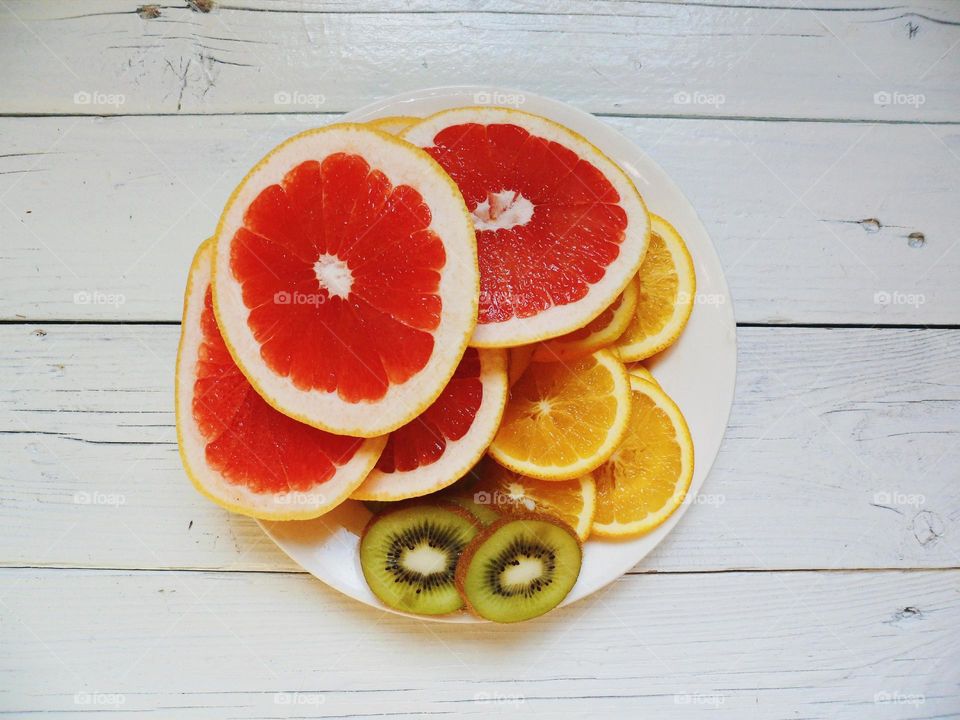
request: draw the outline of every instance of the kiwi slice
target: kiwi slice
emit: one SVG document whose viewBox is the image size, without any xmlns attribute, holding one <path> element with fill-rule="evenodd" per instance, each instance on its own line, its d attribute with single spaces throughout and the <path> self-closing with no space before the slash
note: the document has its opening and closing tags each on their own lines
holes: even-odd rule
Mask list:
<svg viewBox="0 0 960 720">
<path fill-rule="evenodd" d="M 454 579 L 457 562 L 463 550 L 479 531 L 479 523 L 473 515 L 456 505 L 449 503 L 409 504 L 374 515 L 365 528 L 360 541 L 360 563 L 366 581 L 376 596 L 391 608 L 415 614 L 438 615 L 452 612 L 463 607 L 463 601 L 456 589 Z"/>
<path fill-rule="evenodd" d="M 484 525 L 488 525 L 499 519 L 502 516 L 487 505 L 478 503 L 475 498 L 462 494 L 451 494 L 447 499 L 452 502 L 463 508 L 472 514 Z"/>
<path fill-rule="evenodd" d="M 458 564 L 455 578 L 457 588 L 472 613 L 489 620 L 506 623 L 532 619 L 554 608 L 566 597 L 578 578 L 582 560 L 582 545 L 574 531 L 563 523 L 548 516 L 531 514 L 520 517 L 503 518 L 495 522 L 478 535 L 464 551 Z"/>
</svg>

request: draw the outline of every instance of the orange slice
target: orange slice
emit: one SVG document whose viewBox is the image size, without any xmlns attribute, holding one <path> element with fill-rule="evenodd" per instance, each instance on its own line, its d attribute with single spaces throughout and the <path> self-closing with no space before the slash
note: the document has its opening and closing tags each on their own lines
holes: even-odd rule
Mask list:
<svg viewBox="0 0 960 720">
<path fill-rule="evenodd" d="M 501 464 L 523 475 L 545 480 L 567 480 L 582 477 L 609 458 L 625 435 L 630 414 L 630 388 L 626 370 L 611 352 L 604 350 L 568 363 L 533 363 L 512 388 L 501 426 L 489 450 L 490 454 Z"/>
<path fill-rule="evenodd" d="M 250 172 L 230 198 L 217 227 L 213 284 L 214 307 L 223 337 L 237 365 L 266 401 L 282 412 L 305 423 L 340 434 L 370 437 L 384 434 L 412 420 L 437 399 L 459 363 L 476 323 L 479 282 L 472 225 L 458 190 L 440 166 L 424 152 L 391 135 L 357 124 L 336 124 L 296 135 L 272 151 Z"/>
<path fill-rule="evenodd" d="M 628 374 L 634 377 L 651 383 L 655 385 L 659 386 L 659 383 L 647 367 L 641 364 L 637 363 L 627 367 Z"/>
<path fill-rule="evenodd" d="M 366 124 L 387 133 L 398 135 L 407 128 L 419 121 L 419 118 L 410 116 L 390 116 L 368 121 Z"/>
<path fill-rule="evenodd" d="M 478 478 L 471 487 L 474 503 L 490 508 L 501 514 L 543 513 L 560 519 L 573 528 L 581 540 L 586 539 L 590 531 L 595 509 L 595 488 L 593 479 L 589 474 L 576 479 L 564 481 L 544 481 L 521 475 L 487 459 L 476 472 Z"/>
<path fill-rule="evenodd" d="M 629 430 L 621 445 L 608 461 L 594 471 L 597 493 L 597 507 L 592 528 L 592 534 L 612 538 L 631 537 L 648 532 L 663 523 L 681 504 L 691 483 L 694 465 L 694 450 L 689 430 L 680 410 L 660 387 L 632 376 L 630 383 L 633 397 Z"/>
<path fill-rule="evenodd" d="M 639 295 L 639 283 L 635 278 L 610 306 L 602 312 L 599 316 L 582 328 L 557 338 L 543 342 L 537 346 L 532 359 L 537 362 L 549 362 L 569 360 L 583 356 L 613 344 L 624 332 L 633 318 Z"/>
<path fill-rule="evenodd" d="M 691 314 L 696 290 L 696 282 L 693 261 L 682 238 L 668 221 L 656 215 L 651 215 L 652 225 L 651 240 L 639 272 L 640 290 L 639 299 L 633 319 L 616 344 L 616 353 L 625 362 L 643 360 L 669 347 L 681 334 Z"/>
</svg>

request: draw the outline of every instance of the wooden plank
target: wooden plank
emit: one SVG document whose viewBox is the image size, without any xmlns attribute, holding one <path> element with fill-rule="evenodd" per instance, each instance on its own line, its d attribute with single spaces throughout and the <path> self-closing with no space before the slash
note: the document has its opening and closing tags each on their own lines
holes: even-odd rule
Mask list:
<svg viewBox="0 0 960 720">
<path fill-rule="evenodd" d="M 605 119 L 661 163 L 696 206 L 721 253 L 740 322 L 960 324 L 960 254 L 956 229 L 960 224 L 960 205 L 954 201 L 960 177 L 960 126 L 880 125 L 609 118 Z M 295 132 L 328 121 L 332 116 L 309 116 L 90 118 L 0 118 L 0 287 L 0 318 L 178 320 L 186 271 L 195 245 L 212 231 L 225 199 L 249 167 L 269 148 Z M 914 248 L 907 236 L 922 232 L 924 243 Z"/>
<path fill-rule="evenodd" d="M 57 719 L 86 711 L 128 717 L 148 711 L 184 718 L 346 717 L 447 715 L 480 718 L 504 712 L 534 718 L 624 716 L 626 709 L 652 717 L 699 718 L 706 707 L 717 718 L 957 718 L 960 705 L 956 628 L 960 620 L 959 571 L 872 573 L 780 573 L 626 576 L 598 595 L 572 607 L 518 626 L 452 626 L 396 617 L 361 606 L 306 576 L 191 573 L 8 570 L 0 572 L 3 601 L 0 708 L 15 717 L 32 710 Z"/>
<path fill-rule="evenodd" d="M 960 119 L 960 56 L 954 48 L 960 34 L 960 8 L 949 0 L 912 0 L 891 5 L 864 0 L 846 0 L 842 3 L 610 2 L 527 0 L 379 2 L 360 0 L 345 3 L 244 0 L 158 4 L 155 11 L 138 11 L 140 0 L 99 0 L 81 5 L 14 0 L 0 6 L 0 57 L 6 72 L 0 95 L 3 113 L 97 114 L 315 111 L 317 106 L 338 113 L 399 91 L 466 82 L 506 85 L 561 98 L 594 112 L 697 116 L 847 118 L 928 122 Z M 298 96 L 305 100 L 291 104 L 282 99 Z"/>
<path fill-rule="evenodd" d="M 740 328 L 738 393 L 722 452 L 698 500 L 664 544 L 636 568 L 640 572 L 747 569 L 960 567 L 960 487 L 955 481 L 960 466 L 958 412 L 960 402 L 960 331 Z M 228 515 L 193 491 L 181 468 L 172 423 L 172 381 L 178 329 L 172 326 L 48 326 L 0 325 L 0 376 L 5 377 L 5 392 L 0 398 L 0 527 L 0 562 L 5 565 L 270 570 L 295 570 L 250 519 Z"/>
</svg>

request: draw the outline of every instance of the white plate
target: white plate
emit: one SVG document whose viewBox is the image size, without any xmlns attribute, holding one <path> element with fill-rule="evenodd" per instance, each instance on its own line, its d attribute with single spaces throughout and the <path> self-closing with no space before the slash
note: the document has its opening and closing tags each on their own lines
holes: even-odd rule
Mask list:
<svg viewBox="0 0 960 720">
<path fill-rule="evenodd" d="M 651 211 L 668 218 L 685 239 L 696 265 L 697 299 L 690 321 L 678 343 L 648 363 L 655 376 L 683 411 L 691 430 L 695 449 L 695 470 L 688 499 L 663 525 L 645 536 L 627 541 L 587 540 L 580 577 L 563 604 L 568 605 L 604 587 L 637 564 L 665 538 L 695 499 L 720 448 L 733 399 L 736 367 L 736 337 L 732 305 L 724 275 L 714 247 L 691 204 L 658 165 L 616 131 L 593 116 L 558 101 L 523 92 L 492 87 L 462 86 L 427 89 L 385 99 L 345 115 L 342 120 L 360 122 L 390 115 L 424 116 L 451 107 L 482 104 L 508 105 L 552 119 L 582 134 L 620 165 L 632 177 Z M 350 501 L 317 520 L 298 522 L 260 522 L 267 534 L 298 564 L 325 583 L 351 597 L 372 606 L 387 609 L 371 592 L 363 579 L 358 556 L 358 536 L 370 514 L 362 504 Z M 464 614 L 439 618 L 422 618 L 447 622 L 473 622 L 477 619 Z"/>
</svg>

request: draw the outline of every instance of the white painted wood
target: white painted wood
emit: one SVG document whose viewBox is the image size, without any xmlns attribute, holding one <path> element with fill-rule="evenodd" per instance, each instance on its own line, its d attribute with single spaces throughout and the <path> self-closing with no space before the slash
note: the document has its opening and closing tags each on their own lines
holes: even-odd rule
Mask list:
<svg viewBox="0 0 960 720">
<path fill-rule="evenodd" d="M 960 204 L 954 201 L 960 178 L 960 126 L 885 125 L 609 118 L 605 119 L 657 160 L 691 199 L 719 249 L 740 322 L 960 323 L 960 235 Z M 224 201 L 249 167 L 272 146 L 297 131 L 328 121 L 332 116 L 297 116 L 94 118 L 0 118 L 0 317 L 11 319 L 84 319 L 179 320 L 184 277 L 195 245 L 213 229 Z M 911 248 L 908 235 L 923 232 L 925 245 Z M 880 227 L 859 220 L 879 219 Z"/>
<path fill-rule="evenodd" d="M 698 501 L 666 541 L 636 568 L 639 572 L 752 569 L 960 567 L 960 487 L 955 481 L 960 469 L 960 331 L 741 328 L 738 391 L 724 447 Z M 0 325 L 0 374 L 5 383 L 0 400 L 0 563 L 9 566 L 61 566 L 275 570 L 296 570 L 265 538 L 254 522 L 220 510 L 193 490 L 180 466 L 173 427 L 173 373 L 178 327 Z"/>
<path fill-rule="evenodd" d="M 625 576 L 604 591 L 568 609 L 516 626 L 440 626 L 388 615 L 354 603 L 306 576 L 233 573 L 135 572 L 6 570 L 0 573 L 4 613 L 0 640 L 17 651 L 0 653 L 0 708 L 15 716 L 42 709 L 45 717 L 73 717 L 78 710 L 125 718 L 151 710 L 161 717 L 238 718 L 425 716 L 557 718 L 648 717 L 786 718 L 879 719 L 957 718 L 960 705 L 956 628 L 960 620 L 959 571 Z"/>
<path fill-rule="evenodd" d="M 312 111 L 319 105 L 332 112 L 347 111 L 371 99 L 421 87 L 459 83 L 507 85 L 566 100 L 594 112 L 712 116 L 848 118 L 927 121 L 960 119 L 960 58 L 951 48 L 960 37 L 960 8 L 949 0 L 914 0 L 888 5 L 867 0 L 821 3 L 700 2 L 692 6 L 670 2 L 611 2 L 527 0 L 378 2 L 362 0 L 348 2 L 239 0 L 205 3 L 214 9 L 206 14 L 170 3 L 159 3 L 159 18 L 146 19 L 136 12 L 141 0 L 100 0 L 79 4 L 10 0 L 0 7 L 0 60 L 5 68 L 0 103 L 3 113 L 131 113 Z M 890 93 L 892 103 L 875 102 L 875 93 Z M 281 102 L 302 95 L 302 102 Z"/>
</svg>

